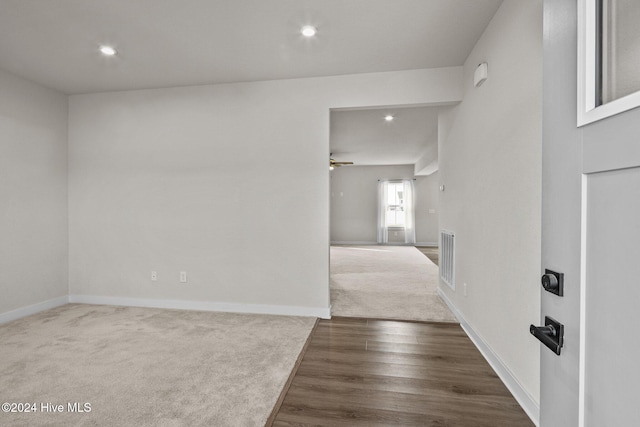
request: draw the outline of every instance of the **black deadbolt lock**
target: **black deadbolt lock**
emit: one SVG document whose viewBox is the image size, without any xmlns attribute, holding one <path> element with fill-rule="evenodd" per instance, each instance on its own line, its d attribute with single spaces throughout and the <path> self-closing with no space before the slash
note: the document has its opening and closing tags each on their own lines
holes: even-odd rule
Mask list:
<svg viewBox="0 0 640 427">
<path fill-rule="evenodd" d="M 549 292 L 555 294 L 559 296 L 563 296 L 563 273 L 559 273 L 552 271 L 548 269 L 545 269 L 545 274 L 541 278 L 541 282 L 544 289 Z"/>
</svg>

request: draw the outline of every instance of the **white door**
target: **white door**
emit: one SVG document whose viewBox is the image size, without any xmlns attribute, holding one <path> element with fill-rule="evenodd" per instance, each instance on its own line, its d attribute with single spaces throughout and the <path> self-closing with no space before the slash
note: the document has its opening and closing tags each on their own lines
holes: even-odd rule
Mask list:
<svg viewBox="0 0 640 427">
<path fill-rule="evenodd" d="M 543 180 L 542 271 L 548 269 L 564 274 L 564 296 L 542 291 L 540 323 L 548 315 L 564 325 L 564 343 L 559 356 L 541 344 L 541 373 L 540 426 L 545 427 L 615 427 L 640 426 L 640 395 L 637 390 L 640 379 L 640 229 L 640 108 L 621 107 L 619 113 L 578 126 L 578 111 L 585 111 L 577 101 L 585 85 L 578 86 L 579 57 L 578 48 L 579 8 L 591 1 L 596 7 L 599 0 L 544 0 Z M 601 87 L 607 92 L 599 112 L 610 108 L 617 96 L 625 102 L 634 101 L 628 95 L 640 87 L 640 46 L 623 46 L 631 41 L 640 42 L 640 27 L 637 15 L 640 5 L 637 0 L 604 0 L 602 8 L 610 33 L 602 39 L 603 57 L 602 66 L 594 76 L 603 76 L 595 90 L 596 97 Z M 615 85 L 626 90 L 615 96 Z M 614 26 L 626 26 L 619 31 Z"/>
</svg>

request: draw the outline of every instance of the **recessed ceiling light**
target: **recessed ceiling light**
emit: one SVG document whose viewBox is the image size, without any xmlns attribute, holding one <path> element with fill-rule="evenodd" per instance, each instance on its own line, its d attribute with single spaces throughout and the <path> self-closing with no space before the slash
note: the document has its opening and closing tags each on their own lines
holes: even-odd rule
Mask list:
<svg viewBox="0 0 640 427">
<path fill-rule="evenodd" d="M 394 120 L 394 116 L 389 114 L 384 117 L 385 121 L 390 122 Z"/>
<path fill-rule="evenodd" d="M 106 56 L 113 56 L 116 54 L 116 50 L 111 46 L 106 45 L 102 45 L 99 49 L 100 53 Z"/>
<path fill-rule="evenodd" d="M 317 31 L 316 27 L 309 25 L 305 25 L 307 26 L 303 26 L 301 30 L 302 35 L 306 37 L 312 37 L 316 35 Z"/>
</svg>

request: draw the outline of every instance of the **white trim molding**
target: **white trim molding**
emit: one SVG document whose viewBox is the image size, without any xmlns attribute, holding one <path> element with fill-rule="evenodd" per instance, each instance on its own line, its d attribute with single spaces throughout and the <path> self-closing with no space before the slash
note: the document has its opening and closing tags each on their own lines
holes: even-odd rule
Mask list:
<svg viewBox="0 0 640 427">
<path fill-rule="evenodd" d="M 579 407 L 578 418 L 578 427 L 585 427 L 585 423 L 587 403 L 586 396 L 586 342 L 587 338 L 586 334 L 587 328 L 586 310 L 587 304 L 587 241 L 588 231 L 587 227 L 588 213 L 588 195 L 589 175 L 583 174 L 581 180 L 581 229 L 580 252 L 580 331 L 579 354 L 579 371 L 578 394 L 578 403 Z"/>
<path fill-rule="evenodd" d="M 598 66 L 596 49 L 597 31 L 597 10 L 597 0 L 578 0 L 578 39 L 577 46 L 578 50 L 577 100 L 577 126 L 580 127 L 588 124 L 623 112 L 640 106 L 640 91 L 631 94 L 601 105 L 596 106 L 596 71 Z"/>
<path fill-rule="evenodd" d="M 378 243 L 374 241 L 332 241 L 331 240 L 330 245 L 378 245 Z"/>
<path fill-rule="evenodd" d="M 393 242 L 385 243 L 357 241 L 331 241 L 330 244 L 332 246 L 344 245 L 359 246 L 433 246 L 437 247 L 437 243 L 421 243 L 419 244 L 415 243 Z"/>
<path fill-rule="evenodd" d="M 69 303 L 76 303 L 102 305 L 128 306 L 190 310 L 222 312 L 279 315 L 311 317 L 317 317 L 325 319 L 331 319 L 331 308 L 317 307 L 287 306 L 276 305 L 246 304 L 221 302 L 153 299 L 139 298 L 118 297 L 83 295 L 69 295 Z"/>
<path fill-rule="evenodd" d="M 471 326 L 466 320 L 462 314 L 442 290 L 438 287 L 438 293 L 442 298 L 454 314 L 465 332 L 517 401 L 535 425 L 539 427 L 539 405 L 529 393 L 524 388 L 513 374 L 500 358 L 484 340 Z"/>
<path fill-rule="evenodd" d="M 67 304 L 69 301 L 69 296 L 63 296 L 52 299 L 20 308 L 0 314 L 0 324 L 8 322 L 54 308 Z"/>
</svg>

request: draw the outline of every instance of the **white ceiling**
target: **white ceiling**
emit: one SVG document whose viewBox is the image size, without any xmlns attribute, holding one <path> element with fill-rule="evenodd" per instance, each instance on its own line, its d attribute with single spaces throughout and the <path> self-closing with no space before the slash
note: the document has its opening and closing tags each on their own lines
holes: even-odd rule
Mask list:
<svg viewBox="0 0 640 427">
<path fill-rule="evenodd" d="M 330 136 L 332 157 L 337 161 L 353 161 L 355 165 L 399 165 L 414 164 L 431 147 L 437 147 L 438 113 L 447 107 L 417 107 L 409 108 L 389 107 L 362 110 L 336 111 L 331 111 L 331 131 Z M 388 113 L 394 116 L 393 122 L 388 122 L 383 119 Z"/>
<path fill-rule="evenodd" d="M 0 0 L 0 68 L 68 94 L 172 86 L 277 79 L 428 68 L 462 65 L 480 35 L 503 0 L 163 0 Z M 98 45 L 112 43 L 120 54 L 107 59 L 97 54 Z M 305 39 L 298 33 L 303 24 L 316 25 L 319 31 L 315 39 Z"/>
</svg>

